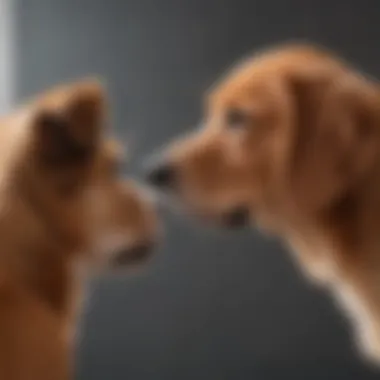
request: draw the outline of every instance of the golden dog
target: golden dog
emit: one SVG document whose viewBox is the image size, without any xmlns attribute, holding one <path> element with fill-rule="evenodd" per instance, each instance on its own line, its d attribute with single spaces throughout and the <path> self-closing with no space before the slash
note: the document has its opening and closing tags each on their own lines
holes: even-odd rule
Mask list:
<svg viewBox="0 0 380 380">
<path fill-rule="evenodd" d="M 311 278 L 329 288 L 353 321 L 354 330 L 363 353 L 372 360 L 380 362 L 380 88 L 376 82 L 365 77 L 338 57 L 314 46 L 290 44 L 261 53 L 236 67 L 211 90 L 207 97 L 204 125 L 200 130 L 171 144 L 147 175 L 153 185 L 176 197 L 192 212 L 232 227 L 243 225 L 249 222 L 257 223 L 285 240 L 291 247 L 302 267 Z"/>
<path fill-rule="evenodd" d="M 107 108 L 105 91 L 96 80 L 86 80 L 59 87 L 33 100 L 0 121 L 0 242 L 0 378 L 8 380 L 66 380 L 72 377 L 73 332 L 81 294 L 80 284 L 83 279 L 83 270 L 108 262 L 112 266 L 137 264 L 149 256 L 149 248 L 155 242 L 157 222 L 154 208 L 147 196 L 133 182 L 121 180 L 119 169 L 121 157 L 116 143 L 107 138 Z"/>
</svg>

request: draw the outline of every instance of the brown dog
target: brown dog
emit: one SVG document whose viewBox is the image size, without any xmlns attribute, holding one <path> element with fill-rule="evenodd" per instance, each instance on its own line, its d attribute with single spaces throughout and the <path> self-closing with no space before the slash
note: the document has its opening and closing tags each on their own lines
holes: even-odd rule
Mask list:
<svg viewBox="0 0 380 380">
<path fill-rule="evenodd" d="M 155 242 L 157 225 L 155 212 L 152 204 L 139 188 L 130 181 L 122 181 L 119 174 L 120 157 L 117 145 L 106 137 L 107 109 L 105 93 L 100 84 L 91 79 L 78 83 L 59 87 L 35 99 L 1 121 L 0 136 L 0 242 L 0 378 L 10 380 L 65 380 L 71 378 L 71 361 L 74 327 L 83 276 L 82 271 L 90 266 L 108 262 L 113 266 L 138 264 L 149 256 L 149 248 Z"/>
<path fill-rule="evenodd" d="M 288 45 L 261 54 L 237 67 L 213 89 L 207 98 L 204 128 L 172 144 L 148 175 L 151 183 L 180 199 L 188 209 L 204 217 L 232 226 L 239 226 L 247 222 L 258 223 L 284 239 L 292 248 L 302 266 L 311 277 L 329 288 L 354 320 L 354 326 L 360 346 L 369 358 L 380 361 L 380 235 L 378 230 L 380 221 L 380 89 L 377 83 L 365 78 L 346 63 L 326 52 L 310 46 Z"/>
</svg>

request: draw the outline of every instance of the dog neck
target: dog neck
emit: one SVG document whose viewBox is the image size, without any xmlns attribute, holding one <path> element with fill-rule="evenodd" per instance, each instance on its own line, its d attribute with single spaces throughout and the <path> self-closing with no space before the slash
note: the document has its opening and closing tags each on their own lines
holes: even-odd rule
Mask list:
<svg viewBox="0 0 380 380">
<path fill-rule="evenodd" d="M 78 293 L 80 279 L 76 269 L 81 258 L 77 251 L 67 249 L 51 235 L 51 231 L 36 213 L 31 211 L 28 204 L 22 199 L 17 197 L 10 197 L 5 195 L 1 198 L 3 202 L 0 206 L 0 239 L 1 243 L 0 254 L 0 271 L 8 277 L 11 282 L 16 282 L 30 295 L 36 298 L 49 309 L 64 320 L 71 317 L 76 308 L 75 298 Z M 13 194 L 8 189 L 7 194 Z"/>
<path fill-rule="evenodd" d="M 373 173 L 357 187 L 351 191 L 345 193 L 335 202 L 318 214 L 292 217 L 285 218 L 286 223 L 281 224 L 280 234 L 288 244 L 303 268 L 313 281 L 322 284 L 334 282 L 337 277 L 342 278 L 358 267 L 371 267 L 380 265 L 380 236 L 378 230 L 380 223 L 380 200 L 378 195 L 380 191 L 380 165 L 378 165 L 379 175 Z"/>
</svg>

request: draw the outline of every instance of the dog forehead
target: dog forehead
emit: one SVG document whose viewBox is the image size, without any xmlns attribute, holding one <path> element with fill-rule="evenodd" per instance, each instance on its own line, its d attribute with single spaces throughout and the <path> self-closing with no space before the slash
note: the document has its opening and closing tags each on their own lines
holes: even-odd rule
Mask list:
<svg viewBox="0 0 380 380">
<path fill-rule="evenodd" d="M 255 92 L 261 95 L 266 92 L 271 91 L 281 81 L 293 73 L 300 73 L 313 70 L 318 71 L 324 71 L 341 70 L 344 66 L 342 61 L 325 50 L 309 45 L 285 45 L 280 47 L 270 49 L 254 55 L 249 58 L 244 60 L 234 67 L 211 88 L 207 95 L 207 102 L 212 105 L 235 102 L 242 100 L 248 96 L 252 96 Z"/>
</svg>

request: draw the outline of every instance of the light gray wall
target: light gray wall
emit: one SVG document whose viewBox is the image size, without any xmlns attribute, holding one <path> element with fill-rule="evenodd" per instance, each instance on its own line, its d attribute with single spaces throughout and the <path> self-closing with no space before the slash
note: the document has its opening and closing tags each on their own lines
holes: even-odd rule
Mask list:
<svg viewBox="0 0 380 380">
<path fill-rule="evenodd" d="M 78 379 L 184 380 L 197 379 L 214 380 L 265 379 L 320 380 L 324 379 L 367 380 L 380 378 L 360 364 L 352 347 L 346 324 L 328 298 L 306 284 L 278 243 L 264 238 L 254 231 L 231 234 L 203 229 L 182 219 L 166 215 L 168 238 L 147 273 L 139 277 L 120 279 L 102 278 L 92 284 L 93 294 L 84 316 L 82 336 L 78 351 Z M 135 159 L 128 171 L 137 173 L 137 161 L 177 134 L 188 130 L 200 117 L 202 92 L 234 61 L 261 46 L 293 38 L 309 38 L 339 51 L 373 74 L 380 75 L 380 52 L 378 44 L 380 30 L 378 1 L 328 2 L 297 0 L 36 0 L 17 0 L 19 78 L 18 97 L 28 95 L 60 81 L 95 72 L 107 78 L 114 101 L 116 126 L 120 135 L 132 139 Z"/>
<path fill-rule="evenodd" d="M 15 58 L 14 54 L 15 52 L 14 47 L 16 38 L 14 24 L 14 2 L 11 0 L 0 0 L 0 113 L 8 111 L 13 103 L 15 94 Z"/>
</svg>

